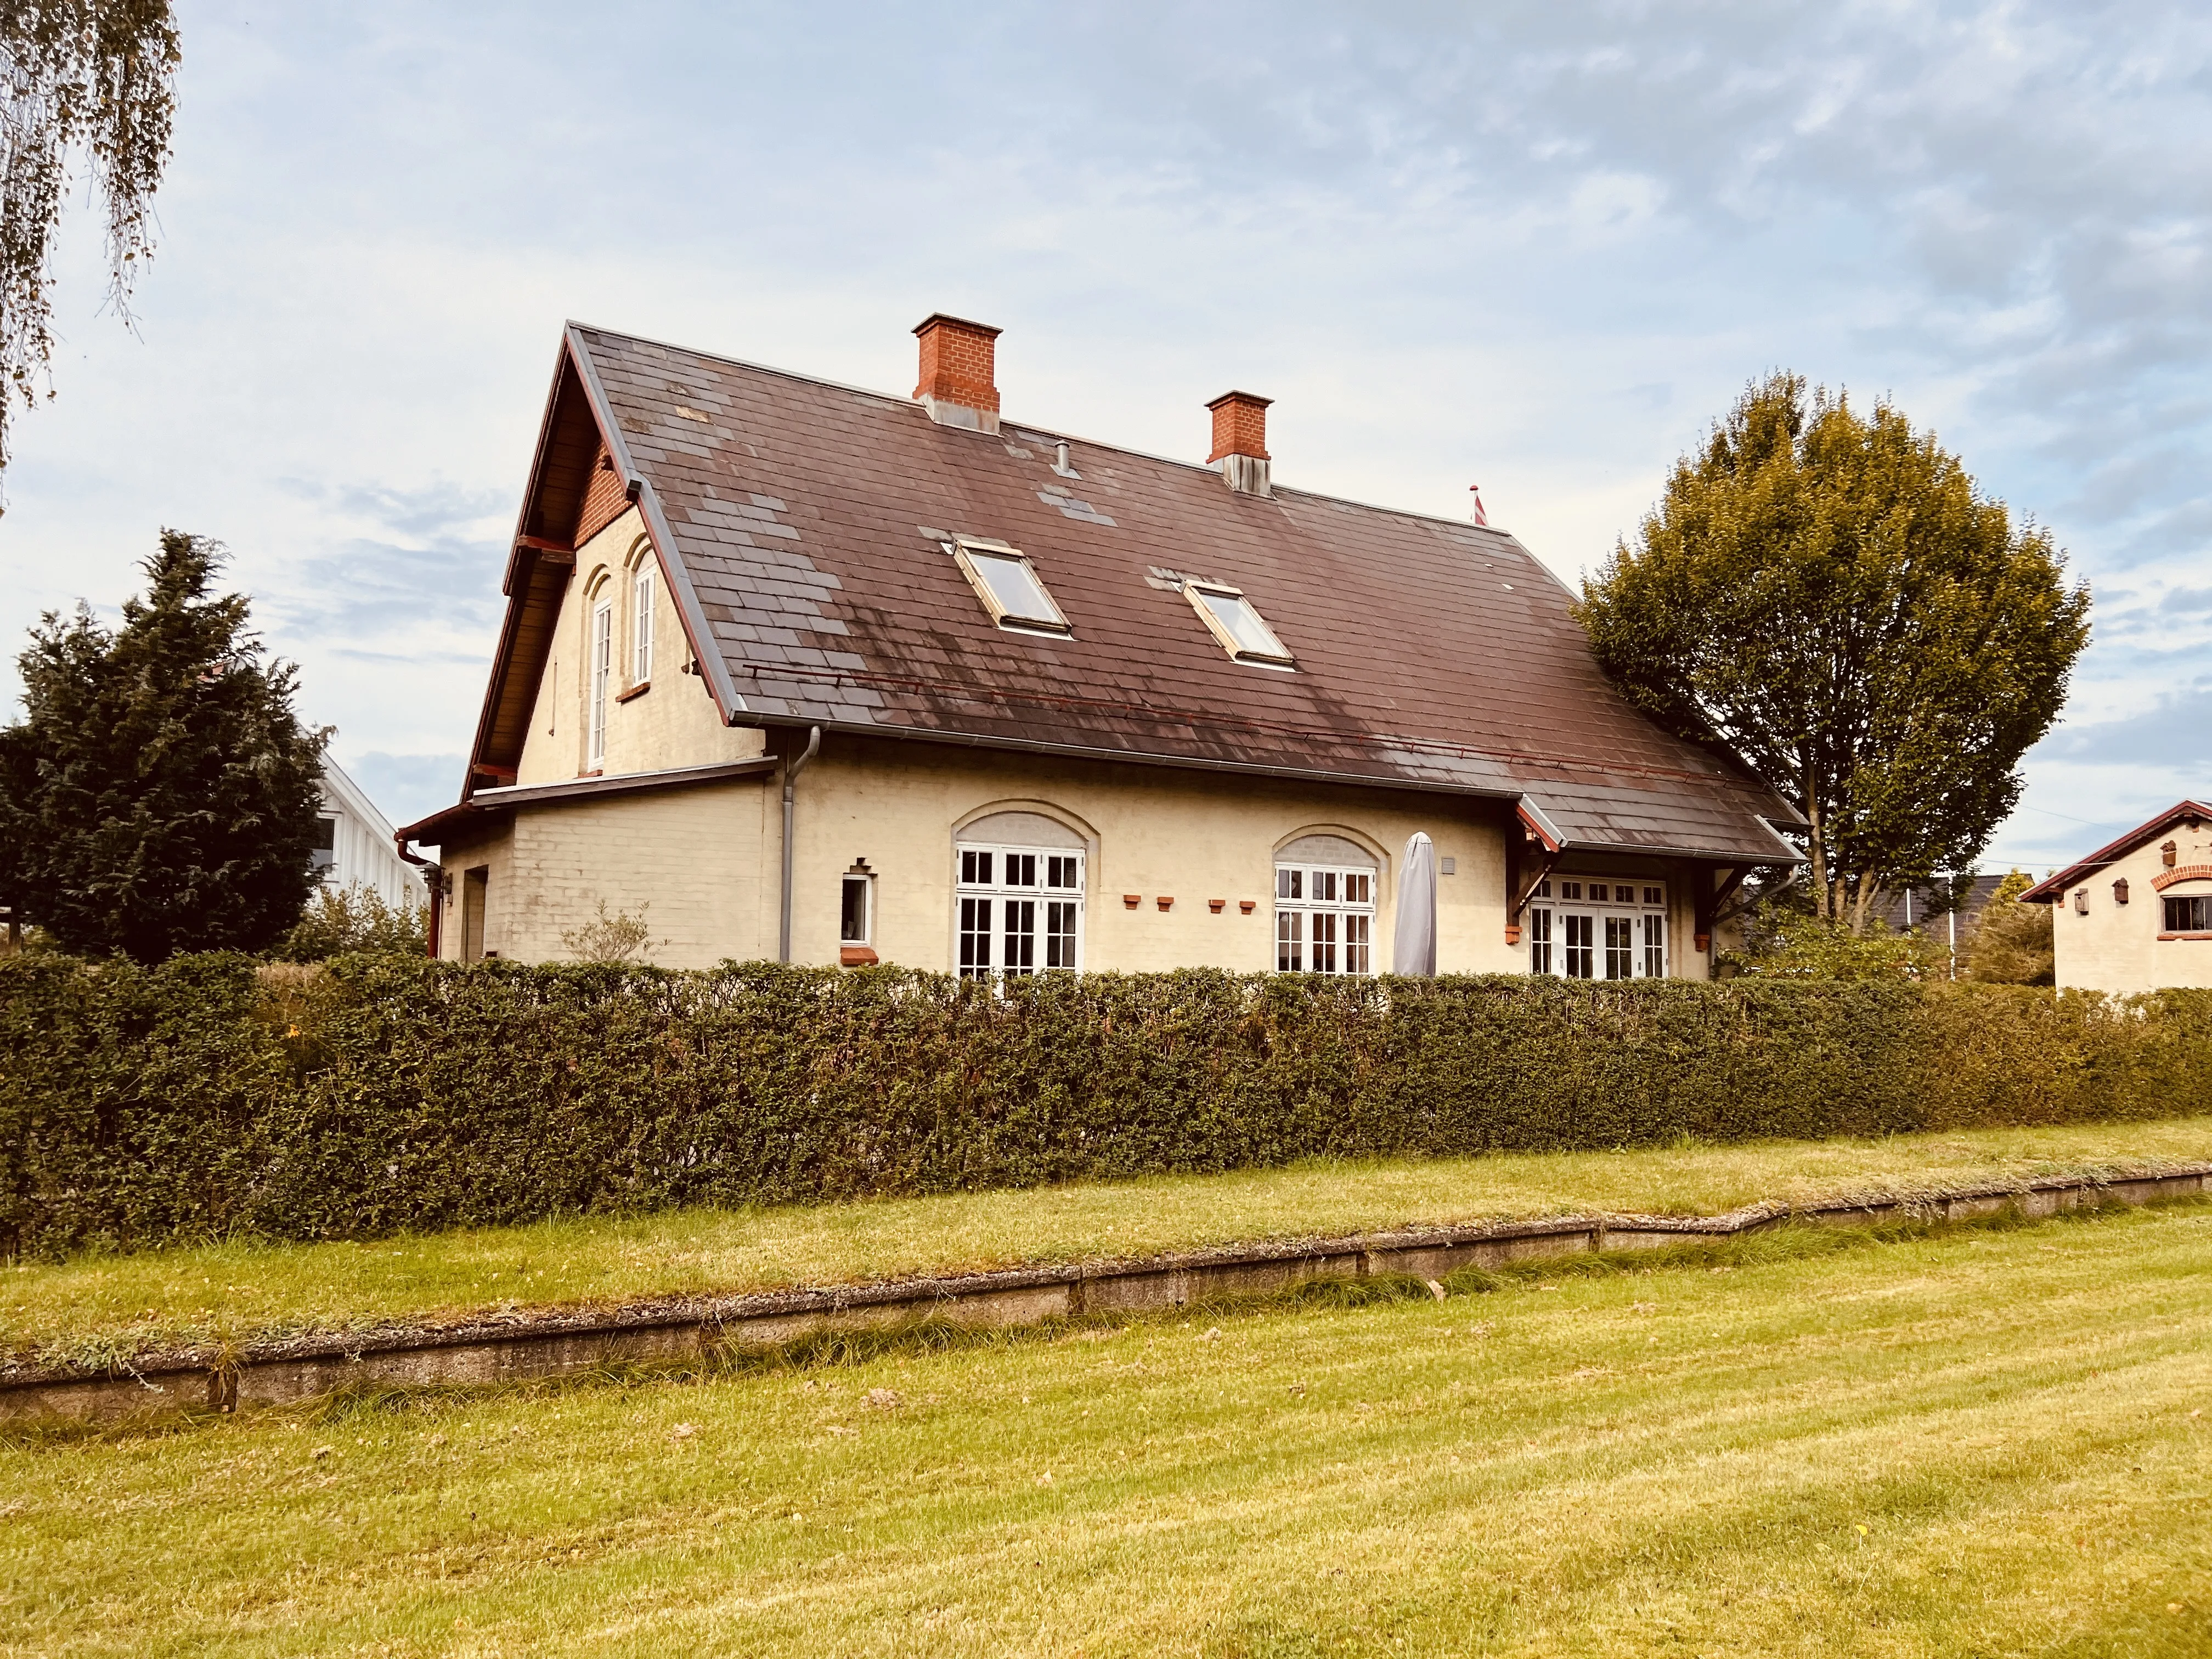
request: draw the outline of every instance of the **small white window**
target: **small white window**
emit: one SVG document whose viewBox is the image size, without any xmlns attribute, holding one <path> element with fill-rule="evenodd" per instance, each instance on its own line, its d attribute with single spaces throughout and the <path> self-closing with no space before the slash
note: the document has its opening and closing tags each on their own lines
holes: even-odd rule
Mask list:
<svg viewBox="0 0 2212 1659">
<path fill-rule="evenodd" d="M 1191 582 L 1185 589 L 1198 613 L 1223 646 L 1236 660 L 1282 666 L 1293 665 L 1294 659 L 1242 591 L 1224 586 Z"/>
<path fill-rule="evenodd" d="M 1276 971 L 1364 975 L 1371 973 L 1376 872 L 1372 867 L 1335 867 L 1301 864 L 1278 864 L 1276 870 Z"/>
<path fill-rule="evenodd" d="M 650 564 L 638 569 L 633 581 L 633 621 L 631 684 L 642 685 L 649 682 L 653 672 L 654 618 L 654 579 Z"/>
<path fill-rule="evenodd" d="M 848 873 L 842 878 L 841 902 L 841 945 L 867 946 L 872 941 L 872 878 L 866 874 Z"/>
<path fill-rule="evenodd" d="M 960 844 L 956 848 L 957 972 L 963 979 L 1080 969 L 1084 912 L 1084 854 L 1066 848 Z"/>
<path fill-rule="evenodd" d="M 594 610 L 592 619 L 587 754 L 587 766 L 595 769 L 602 766 L 605 758 L 609 695 L 612 665 L 613 618 L 611 604 L 603 602 Z"/>
<path fill-rule="evenodd" d="M 994 621 L 1005 629 L 1065 635 L 1072 632 L 1069 623 L 1048 593 L 1027 556 L 1007 544 L 963 538 L 947 544 Z"/>
</svg>

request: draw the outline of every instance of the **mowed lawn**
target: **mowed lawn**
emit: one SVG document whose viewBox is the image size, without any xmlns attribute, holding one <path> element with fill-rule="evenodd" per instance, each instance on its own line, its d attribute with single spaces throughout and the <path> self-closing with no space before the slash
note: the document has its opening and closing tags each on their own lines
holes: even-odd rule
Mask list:
<svg viewBox="0 0 2212 1659">
<path fill-rule="evenodd" d="M 1526 1279 L 1445 1300 L 1279 1303 L 933 1351 L 912 1342 L 861 1362 L 266 1413 L 160 1433 L 0 1443 L 0 1652 L 52 1654 L 1561 1655 L 2192 1655 L 2212 1649 L 2212 1207 L 2193 1205 L 2000 1230 L 1956 1229 L 1890 1243 L 1772 1235 L 1724 1248 L 1701 1263 Z"/>
<path fill-rule="evenodd" d="M 459 1230 L 366 1242 L 286 1246 L 246 1240 L 0 1269 L 0 1352 L 90 1365 L 165 1346 L 541 1307 L 606 1305 L 659 1296 L 747 1291 L 1146 1254 L 1255 1239 L 1340 1235 L 1401 1225 L 1577 1212 L 1716 1213 L 1754 1202 L 1916 1193 L 2044 1175 L 2094 1173 L 2212 1158 L 2212 1118 L 1947 1132 L 1884 1138 L 1353 1163 L 829 1205 L 568 1218 L 532 1225 Z"/>
</svg>

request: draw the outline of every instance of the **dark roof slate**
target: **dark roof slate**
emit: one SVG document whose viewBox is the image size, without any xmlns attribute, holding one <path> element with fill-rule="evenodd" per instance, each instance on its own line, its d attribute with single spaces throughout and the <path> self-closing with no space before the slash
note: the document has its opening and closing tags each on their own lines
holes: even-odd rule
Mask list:
<svg viewBox="0 0 2212 1659">
<path fill-rule="evenodd" d="M 1265 499 L 1231 491 L 1215 471 L 1071 438 L 1073 478 L 1054 471 L 1057 434 L 1009 423 L 996 435 L 935 424 L 919 404 L 574 325 L 556 397 L 588 397 L 611 458 L 645 508 L 726 715 L 1527 799 L 1567 843 L 1774 863 L 1795 855 L 1761 819 L 1795 822 L 1793 809 L 1730 764 L 1657 728 L 1620 698 L 1596 668 L 1563 586 L 1503 532 L 1285 489 Z M 1070 638 L 1012 632 L 992 625 L 939 534 L 997 538 L 1024 550 L 1073 627 Z M 1231 582 L 1244 590 L 1297 658 L 1296 673 L 1231 661 L 1162 571 Z M 553 483 L 542 455 L 533 490 Z"/>
</svg>

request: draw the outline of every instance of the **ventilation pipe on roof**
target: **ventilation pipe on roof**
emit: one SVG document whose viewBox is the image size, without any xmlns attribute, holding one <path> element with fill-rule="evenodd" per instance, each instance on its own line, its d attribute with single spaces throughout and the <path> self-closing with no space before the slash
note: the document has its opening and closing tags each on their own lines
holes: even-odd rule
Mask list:
<svg viewBox="0 0 2212 1659">
<path fill-rule="evenodd" d="M 995 340 L 1002 330 L 938 313 L 928 317 L 913 331 L 920 341 L 920 374 L 915 397 L 922 403 L 934 422 L 992 434 L 1000 430 L 1000 398 L 994 379 Z"/>
<path fill-rule="evenodd" d="M 1232 490 L 1265 497 L 1271 495 L 1270 459 L 1265 446 L 1267 410 L 1273 400 L 1234 390 L 1206 404 L 1212 415 L 1212 448 L 1208 465 L 1218 463 L 1224 480 Z"/>
<path fill-rule="evenodd" d="M 794 789 L 799 775 L 819 750 L 822 733 L 820 726 L 811 726 L 805 750 L 786 765 L 782 791 L 782 822 L 779 961 L 785 963 L 791 962 L 794 872 Z"/>
</svg>

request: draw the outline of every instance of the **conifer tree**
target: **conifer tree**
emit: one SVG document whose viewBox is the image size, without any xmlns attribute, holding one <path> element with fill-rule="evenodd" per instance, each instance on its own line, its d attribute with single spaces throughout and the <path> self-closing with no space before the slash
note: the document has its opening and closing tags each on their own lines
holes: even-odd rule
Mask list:
<svg viewBox="0 0 2212 1659">
<path fill-rule="evenodd" d="M 68 951 L 157 962 L 181 951 L 227 948 L 260 951 L 276 945 L 297 921 L 316 882 L 310 855 L 319 838 L 321 760 L 328 733 L 304 729 L 293 708 L 298 671 L 288 662 L 264 663 L 245 595 L 210 596 L 222 556 L 218 544 L 180 532 L 164 531 L 158 555 L 146 562 L 147 593 L 125 604 L 123 626 L 111 633 L 82 603 L 71 617 L 48 611 L 20 659 L 26 717 L 0 732 L 0 901 Z"/>
</svg>

